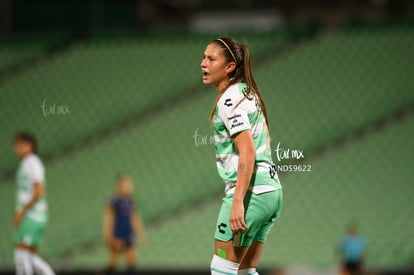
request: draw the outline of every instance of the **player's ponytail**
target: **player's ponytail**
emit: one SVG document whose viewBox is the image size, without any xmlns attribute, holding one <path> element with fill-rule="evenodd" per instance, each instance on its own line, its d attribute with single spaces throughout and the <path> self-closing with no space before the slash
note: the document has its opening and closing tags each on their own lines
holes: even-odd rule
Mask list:
<svg viewBox="0 0 414 275">
<path fill-rule="evenodd" d="M 267 111 L 263 100 L 260 93 L 253 75 L 251 62 L 249 49 L 246 45 L 242 44 L 240 46 L 243 52 L 243 61 L 244 81 L 247 85 L 250 90 L 254 95 L 257 99 L 266 121 L 267 126 L 268 124 Z M 246 98 L 246 93 L 245 96 Z"/>
<path fill-rule="evenodd" d="M 248 91 L 243 95 L 245 96 L 242 100 L 248 99 L 249 100 L 253 100 L 252 93 L 256 99 L 265 118 L 267 124 L 268 124 L 267 113 L 263 100 L 261 96 L 252 72 L 251 60 L 249 50 L 247 46 L 243 44 L 238 44 L 234 39 L 230 38 L 219 38 L 211 42 L 214 43 L 222 49 L 222 52 L 225 57 L 227 62 L 235 62 L 236 66 L 234 70 L 228 75 L 229 79 L 228 87 L 236 83 L 246 83 Z M 210 116 L 210 121 L 212 122 L 217 104 L 220 97 L 220 94 L 214 104 Z M 236 106 L 242 102 L 240 101 Z"/>
</svg>

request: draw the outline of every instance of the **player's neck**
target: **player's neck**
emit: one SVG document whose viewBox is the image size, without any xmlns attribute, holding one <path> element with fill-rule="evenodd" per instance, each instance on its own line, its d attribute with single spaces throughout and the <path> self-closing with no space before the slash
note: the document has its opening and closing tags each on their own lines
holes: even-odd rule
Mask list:
<svg viewBox="0 0 414 275">
<path fill-rule="evenodd" d="M 217 83 L 216 88 L 217 91 L 219 95 L 223 94 L 227 89 L 230 85 L 230 80 L 227 78 L 226 78 L 221 81 Z"/>
<path fill-rule="evenodd" d="M 20 156 L 20 160 L 21 158 L 22 160 L 26 158 L 28 156 L 34 153 L 30 151 L 25 153 L 24 153 Z"/>
</svg>

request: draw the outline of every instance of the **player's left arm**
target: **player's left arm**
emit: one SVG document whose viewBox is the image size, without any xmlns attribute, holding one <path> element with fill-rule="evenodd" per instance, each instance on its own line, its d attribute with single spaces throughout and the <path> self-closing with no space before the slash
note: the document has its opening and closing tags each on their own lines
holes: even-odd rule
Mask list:
<svg viewBox="0 0 414 275">
<path fill-rule="evenodd" d="M 132 224 L 135 236 L 139 237 L 138 238 L 138 243 L 141 245 L 145 245 L 147 242 L 147 238 L 145 229 L 144 224 L 141 217 L 140 213 L 138 211 L 134 211 L 132 217 Z"/>
<path fill-rule="evenodd" d="M 254 169 L 254 165 L 256 153 L 255 149 L 252 135 L 251 130 L 245 130 L 235 135 L 233 139 L 239 154 L 238 168 L 237 173 L 237 181 L 234 193 L 232 207 L 230 215 L 230 226 L 231 230 L 235 233 L 243 232 L 248 230 L 244 217 L 244 198 L 248 189 Z"/>
<path fill-rule="evenodd" d="M 39 182 L 35 182 L 33 186 L 33 194 L 31 198 L 27 204 L 23 205 L 23 206 L 16 214 L 14 218 L 14 224 L 17 228 L 19 226 L 21 221 L 23 217 L 27 212 L 29 210 L 30 210 L 37 201 L 44 196 L 44 187 L 43 183 Z"/>
</svg>

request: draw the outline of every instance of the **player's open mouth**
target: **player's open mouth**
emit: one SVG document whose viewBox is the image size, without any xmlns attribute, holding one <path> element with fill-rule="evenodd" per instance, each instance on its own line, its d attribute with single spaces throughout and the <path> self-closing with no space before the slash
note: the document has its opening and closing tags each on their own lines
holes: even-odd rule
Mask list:
<svg viewBox="0 0 414 275">
<path fill-rule="evenodd" d="M 209 73 L 205 71 L 202 71 L 203 75 L 203 77 L 205 77 L 209 76 Z"/>
</svg>

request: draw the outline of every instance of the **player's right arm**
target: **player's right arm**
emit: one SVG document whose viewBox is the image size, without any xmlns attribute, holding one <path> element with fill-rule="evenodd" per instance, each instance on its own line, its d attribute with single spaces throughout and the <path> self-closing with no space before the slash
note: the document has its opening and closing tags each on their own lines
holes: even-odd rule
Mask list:
<svg viewBox="0 0 414 275">
<path fill-rule="evenodd" d="M 103 234 L 104 242 L 109 245 L 112 245 L 113 241 L 113 237 L 114 219 L 114 211 L 111 205 L 110 204 L 106 206 L 104 211 L 103 226 Z"/>
<path fill-rule="evenodd" d="M 226 95 L 222 97 L 218 103 L 218 112 L 220 117 L 228 131 L 234 145 L 237 149 L 239 157 L 238 161 L 236 186 L 234 192 L 232 206 L 230 214 L 230 228 L 235 234 L 247 231 L 248 229 L 244 219 L 245 213 L 244 205 L 243 201 L 248 189 L 254 170 L 256 151 L 251 130 L 251 125 L 249 120 L 248 113 L 254 111 L 252 104 L 243 104 L 248 101 L 244 101 L 244 96 L 240 94 L 238 86 L 234 86 Z"/>
</svg>

